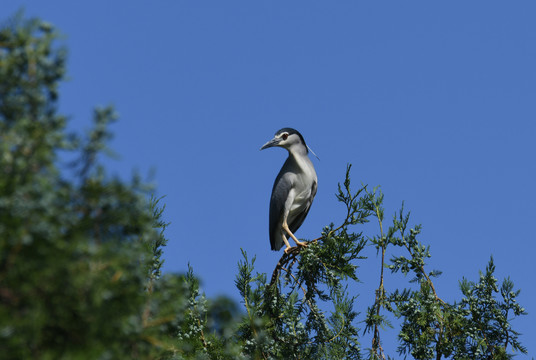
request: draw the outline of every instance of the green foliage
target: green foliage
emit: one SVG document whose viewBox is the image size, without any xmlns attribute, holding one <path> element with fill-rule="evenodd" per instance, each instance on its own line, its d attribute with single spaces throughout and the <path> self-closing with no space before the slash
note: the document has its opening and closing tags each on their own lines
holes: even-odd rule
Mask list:
<svg viewBox="0 0 536 360">
<path fill-rule="evenodd" d="M 374 336 L 371 351 L 371 358 L 385 358 L 381 345 L 379 328 L 388 322 L 387 317 L 381 314 L 382 308 L 403 320 L 399 335 L 400 345 L 398 349 L 400 354 L 410 354 L 417 359 L 436 359 L 451 357 L 455 359 L 496 359 L 511 358 L 514 354 L 508 354 L 507 347 L 526 354 L 526 349 L 518 341 L 519 334 L 511 328 L 510 321 L 517 316 L 524 315 L 526 311 L 514 300 L 520 291 L 513 292 L 513 284 L 509 279 L 505 280 L 500 292 L 504 302 L 499 302 L 494 295 L 499 292 L 496 279 L 493 275 L 495 267 L 491 258 L 485 275 L 481 275 L 478 285 L 464 280 L 460 286 L 464 297 L 460 303 L 448 304 L 438 296 L 432 279 L 442 274 L 439 270 L 425 271 L 426 259 L 431 257 L 429 247 L 420 243 L 416 237 L 420 234 L 421 226 L 416 226 L 408 231 L 409 213 L 404 214 L 403 204 L 398 214 L 393 217 L 392 224 L 383 236 L 383 210 L 381 206 L 383 195 L 377 188 L 371 193 L 367 193 L 370 209 L 378 220 L 381 235 L 370 238 L 371 242 L 382 252 L 382 260 L 381 279 L 374 305 L 370 307 L 365 321 L 369 330 L 374 328 Z M 383 267 L 390 269 L 392 273 L 400 272 L 406 275 L 411 275 L 410 283 L 419 284 L 416 289 L 395 289 L 389 294 L 383 287 Z M 392 246 L 404 249 L 408 255 L 393 256 L 388 265 L 384 260 L 387 248 Z"/>
<path fill-rule="evenodd" d="M 254 358 L 294 359 L 323 358 L 328 359 L 337 358 L 360 359 L 360 350 L 358 339 L 358 329 L 355 324 L 357 314 L 353 309 L 355 298 L 348 294 L 346 284 L 349 280 L 358 281 L 356 260 L 364 259 L 359 255 L 367 242 L 361 234 L 348 233 L 348 225 L 365 223 L 367 214 L 357 197 L 363 189 L 353 196 L 349 191 L 349 178 L 345 190 L 339 189 L 339 201 L 346 203 L 347 215 L 342 225 L 337 228 L 332 224 L 324 229 L 321 238 L 313 240 L 305 249 L 295 248 L 283 256 L 276 267 L 269 284 L 265 274 L 253 274 L 255 258 L 249 261 L 244 251 L 244 261 L 239 263 L 239 272 L 236 283 L 247 311 L 247 316 L 241 324 L 240 332 L 241 340 L 245 342 L 245 353 Z"/>
<path fill-rule="evenodd" d="M 196 295 L 191 274 L 185 277 L 171 274 L 161 276 L 162 248 L 166 243 L 164 233 L 167 223 L 162 220 L 163 209 L 154 198 L 149 199 L 150 188 L 135 175 L 130 182 L 109 176 L 98 160 L 101 153 L 107 151 L 106 142 L 112 137 L 108 127 L 117 117 L 111 107 L 95 109 L 93 127 L 85 136 L 65 133 L 66 117 L 57 114 L 58 84 L 64 77 L 66 50 L 54 46 L 57 34 L 51 25 L 35 19 L 26 21 L 18 15 L 0 30 L 0 188 L 0 345 L 2 358 L 17 359 L 80 359 L 191 358 L 189 349 L 198 345 L 197 339 L 183 340 L 177 337 L 179 329 L 190 327 L 196 318 L 189 314 L 199 308 L 193 299 Z M 211 303 L 202 310 L 207 317 L 206 330 L 214 329 L 229 338 L 229 319 L 237 310 L 225 298 Z M 65 157 L 76 159 L 62 170 L 60 165 Z"/>
<path fill-rule="evenodd" d="M 464 279 L 459 284 L 464 297 L 456 310 L 463 315 L 464 321 L 460 327 L 462 331 L 461 336 L 453 337 L 455 351 L 459 354 L 464 354 L 476 359 L 487 359 L 494 356 L 499 359 L 507 359 L 512 357 L 506 352 L 509 345 L 515 350 L 525 353 L 526 349 L 519 341 L 519 333 L 513 330 L 509 322 L 511 320 L 510 316 L 514 317 L 526 314 L 525 310 L 515 301 L 520 291 L 514 291 L 514 284 L 509 278 L 505 279 L 499 289 L 498 281 L 493 275 L 495 268 L 493 258 L 491 258 L 485 272 L 480 274 L 478 283 L 471 282 Z M 499 292 L 502 299 L 497 299 Z M 464 338 L 470 339 L 464 342 Z"/>
<path fill-rule="evenodd" d="M 438 296 L 432 279 L 442 274 L 437 270 L 426 271 L 426 262 L 431 256 L 429 247 L 418 241 L 421 225 L 408 228 L 410 216 L 403 208 L 394 216 L 391 225 L 386 226 L 383 205 L 384 194 L 377 187 L 370 191 L 364 185 L 354 194 L 350 188 L 350 165 L 344 183 L 338 187 L 337 199 L 345 205 L 347 212 L 346 218 L 337 229 L 333 224 L 325 228 L 320 238 L 312 240 L 307 248 L 294 248 L 279 261 L 268 285 L 265 273 L 253 276 L 254 264 L 243 251 L 244 261 L 239 263 L 239 272 L 236 282 L 248 315 L 241 324 L 240 337 L 247 345 L 244 351 L 253 358 L 266 359 L 350 359 L 354 358 L 383 359 L 391 358 L 383 349 L 382 334 L 392 327 L 393 316 L 403 321 L 399 332 L 399 355 L 410 355 L 416 359 L 505 359 L 514 356 L 508 351 L 527 353 L 519 341 L 519 334 L 511 328 L 511 319 L 526 313 L 515 300 L 520 291 L 514 291 L 512 282 L 507 278 L 500 289 L 493 275 L 494 267 L 492 259 L 477 285 L 465 280 L 460 284 L 464 298 L 458 303 L 448 304 Z M 360 254 L 367 244 L 375 248 L 381 261 L 378 271 L 379 285 L 375 292 L 374 302 L 368 308 L 362 320 L 354 310 L 358 297 L 348 293 L 348 283 L 358 281 L 358 263 L 363 266 L 364 257 Z M 385 269 L 408 276 L 408 287 L 390 289 L 386 287 Z M 349 227 L 363 225 L 371 219 L 377 220 L 379 233 L 365 238 L 362 232 L 351 232 Z M 366 352 L 362 352 L 357 324 L 365 324 L 364 333 L 370 333 L 372 340 Z M 397 250 L 390 260 L 386 260 L 391 249 Z M 496 298 L 500 292 L 502 302 Z"/>
<path fill-rule="evenodd" d="M 109 151 L 105 144 L 112 136 L 108 126 L 117 118 L 111 106 L 94 110 L 92 129 L 84 136 L 65 132 L 66 117 L 57 113 L 58 85 L 65 75 L 66 50 L 56 46 L 57 33 L 50 24 L 17 16 L 0 30 L 0 242 L 0 359 L 388 359 L 381 336 L 391 328 L 394 317 L 400 321 L 398 354 L 419 359 L 509 359 L 517 352 L 527 353 L 510 322 L 526 312 L 516 301 L 519 292 L 508 278 L 499 287 L 492 258 L 477 282 L 460 281 L 462 299 L 450 304 L 440 298 L 432 281 L 441 271 L 426 269 L 431 250 L 419 240 L 421 225 L 409 227 L 410 215 L 402 208 L 387 225 L 381 189 L 363 186 L 353 193 L 350 186 L 350 165 L 336 195 L 347 211 L 339 227 L 332 223 L 304 248 L 295 248 L 280 258 L 271 276 L 255 272 L 255 260 L 242 251 L 243 260 L 239 262 L 236 283 L 243 305 L 243 311 L 228 298 L 206 299 L 190 266 L 186 275 L 162 274 L 166 226 L 160 200 L 150 196 L 152 189 L 135 176 L 129 181 L 108 175 L 98 156 Z M 358 296 L 348 289 L 356 289 L 363 266 L 375 262 L 362 256 L 368 245 L 377 250 L 379 285 L 364 315 L 356 312 Z M 407 288 L 389 288 L 386 269 L 408 277 Z M 378 224 L 378 234 L 364 235 L 364 224 L 373 220 Z M 65 158 L 76 159 L 64 167 Z"/>
</svg>

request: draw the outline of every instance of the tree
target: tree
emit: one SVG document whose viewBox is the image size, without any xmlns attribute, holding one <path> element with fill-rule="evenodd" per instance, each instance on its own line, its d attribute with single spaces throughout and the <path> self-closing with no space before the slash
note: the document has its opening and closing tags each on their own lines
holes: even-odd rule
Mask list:
<svg viewBox="0 0 536 360">
<path fill-rule="evenodd" d="M 36 19 L 24 20 L 18 15 L 0 29 L 0 198 L 0 354 L 0 358 L 33 359 L 165 358 L 174 354 L 186 353 L 195 348 L 195 341 L 179 341 L 176 335 L 178 327 L 188 328 L 192 321 L 190 301 L 195 289 L 193 276 L 161 275 L 162 249 L 166 242 L 163 232 L 166 226 L 157 200 L 149 197 L 151 189 L 136 176 L 129 182 L 108 175 L 99 162 L 99 155 L 106 150 L 105 142 L 112 137 L 107 127 L 116 117 L 111 107 L 95 109 L 93 116 L 93 127 L 85 136 L 65 133 L 66 116 L 57 115 L 58 83 L 64 78 L 66 50 L 55 45 L 57 34 L 52 25 Z M 225 316 L 236 309 L 224 300 L 207 304 L 204 311 L 213 317 L 219 316 L 217 324 L 220 328 L 226 324 Z"/>
<path fill-rule="evenodd" d="M 163 248 L 167 241 L 165 234 L 164 207 L 151 194 L 153 190 L 136 175 L 129 182 L 109 175 L 99 161 L 112 134 L 107 128 L 117 118 L 112 107 L 95 109 L 92 129 L 84 135 L 65 132 L 66 117 L 57 113 L 58 85 L 65 75 L 66 50 L 56 45 L 57 34 L 52 25 L 36 19 L 25 20 L 19 15 L 0 28 L 0 244 L 0 359 L 277 359 L 386 359 L 382 338 L 392 318 L 401 319 L 399 333 L 399 354 L 421 359 L 507 359 L 518 351 L 526 353 L 510 321 L 526 312 L 515 300 L 519 293 L 508 278 L 499 287 L 492 258 L 477 282 L 461 280 L 461 300 L 449 304 L 439 297 L 432 280 L 441 272 L 427 270 L 426 262 L 430 255 L 429 248 L 418 241 L 420 225 L 409 227 L 409 214 L 402 208 L 388 225 L 385 220 L 381 190 L 364 186 L 353 193 L 350 186 L 350 165 L 336 197 L 348 211 L 340 225 L 329 224 L 306 248 L 296 248 L 282 256 L 271 275 L 255 273 L 254 262 L 244 251 L 235 282 L 244 304 L 243 312 L 228 298 L 208 299 L 202 294 L 191 266 L 186 274 L 161 274 Z M 358 295 L 349 293 L 348 285 L 359 280 L 359 267 L 366 262 L 361 250 L 370 245 L 377 248 L 379 285 L 373 302 L 362 316 L 354 310 Z M 389 271 L 409 276 L 407 289 L 387 289 L 383 282 Z M 365 235 L 361 225 L 373 220 L 379 225 L 377 235 Z M 362 343 L 364 333 L 371 334 L 371 344 Z"/>
<path fill-rule="evenodd" d="M 447 303 L 438 296 L 432 279 L 440 275 L 438 270 L 426 271 L 426 261 L 431 255 L 428 247 L 417 241 L 421 226 L 408 227 L 410 216 L 403 208 L 393 217 L 391 225 L 387 226 L 384 218 L 383 195 L 379 188 L 369 189 L 365 185 L 353 194 L 350 187 L 350 166 L 348 166 L 344 183 L 339 186 L 337 197 L 346 207 L 348 214 L 340 226 L 331 225 L 325 228 L 320 237 L 311 241 L 307 248 L 295 248 L 288 254 L 283 255 L 268 284 L 265 274 L 253 274 L 254 259 L 249 261 L 245 253 L 243 262 L 239 264 L 240 272 L 236 281 L 248 315 L 241 325 L 241 337 L 248 345 L 244 351 L 258 358 L 310 359 L 389 359 L 382 346 L 382 330 L 392 327 L 389 319 L 395 317 L 403 321 L 399 334 L 399 355 L 410 355 L 416 359 L 506 359 L 513 357 L 511 350 L 526 353 L 510 323 L 513 318 L 525 314 L 525 310 L 515 301 L 519 291 L 514 291 L 512 281 L 506 278 L 500 288 L 493 274 L 495 267 L 492 258 L 476 284 L 464 279 L 460 286 L 463 296 L 459 302 Z M 375 292 L 375 299 L 364 316 L 364 333 L 372 334 L 372 341 L 366 352 L 362 352 L 359 340 L 360 329 L 356 327 L 358 316 L 353 309 L 358 297 L 348 294 L 347 281 L 358 281 L 358 264 L 366 259 L 359 254 L 368 243 L 375 247 L 381 260 L 379 270 L 379 285 Z M 400 272 L 410 277 L 408 287 L 401 289 L 387 289 L 384 285 L 385 269 L 393 273 Z M 351 232 L 349 227 L 363 224 L 373 219 L 378 223 L 379 234 L 365 237 L 362 233 Z M 388 261 L 386 257 L 391 248 L 401 248 L 407 255 L 395 255 Z"/>
</svg>

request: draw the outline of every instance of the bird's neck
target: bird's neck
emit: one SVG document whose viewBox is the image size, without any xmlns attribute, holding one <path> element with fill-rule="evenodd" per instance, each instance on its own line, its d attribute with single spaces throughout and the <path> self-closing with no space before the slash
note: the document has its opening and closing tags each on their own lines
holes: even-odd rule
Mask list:
<svg viewBox="0 0 536 360">
<path fill-rule="evenodd" d="M 289 157 L 294 157 L 292 158 L 296 159 L 299 157 L 303 157 L 303 156 L 307 157 L 308 156 L 308 152 L 307 148 L 303 146 L 299 146 L 295 145 L 296 146 L 292 146 L 288 149 L 289 155 Z"/>
<path fill-rule="evenodd" d="M 288 150 L 289 154 L 287 161 L 293 163 L 304 171 L 307 171 L 312 165 L 308 156 L 307 150 L 303 150 L 303 148 L 292 148 Z"/>
</svg>

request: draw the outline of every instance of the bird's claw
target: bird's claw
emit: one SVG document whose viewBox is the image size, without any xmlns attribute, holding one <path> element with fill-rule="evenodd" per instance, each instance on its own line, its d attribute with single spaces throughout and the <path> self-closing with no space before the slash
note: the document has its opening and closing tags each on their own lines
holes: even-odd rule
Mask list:
<svg viewBox="0 0 536 360">
<path fill-rule="evenodd" d="M 306 247 L 308 246 L 308 242 L 297 242 L 297 245 L 301 247 Z"/>
<path fill-rule="evenodd" d="M 284 251 L 285 254 L 288 254 L 296 249 L 298 249 L 302 247 L 307 247 L 309 245 L 308 242 L 297 242 L 297 246 L 293 247 L 287 247 Z"/>
</svg>

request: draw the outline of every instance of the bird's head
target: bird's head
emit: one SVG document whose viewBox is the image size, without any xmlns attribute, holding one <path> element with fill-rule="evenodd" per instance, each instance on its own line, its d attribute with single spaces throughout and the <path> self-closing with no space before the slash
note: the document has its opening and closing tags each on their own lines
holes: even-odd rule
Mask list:
<svg viewBox="0 0 536 360">
<path fill-rule="evenodd" d="M 297 130 L 290 128 L 283 128 L 276 132 L 273 139 L 269 141 L 260 148 L 260 150 L 275 146 L 284 148 L 290 151 L 292 147 L 293 148 L 302 148 L 307 154 L 308 148 L 303 137 Z"/>
</svg>

